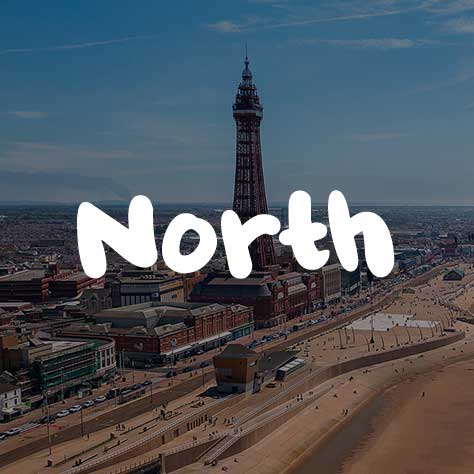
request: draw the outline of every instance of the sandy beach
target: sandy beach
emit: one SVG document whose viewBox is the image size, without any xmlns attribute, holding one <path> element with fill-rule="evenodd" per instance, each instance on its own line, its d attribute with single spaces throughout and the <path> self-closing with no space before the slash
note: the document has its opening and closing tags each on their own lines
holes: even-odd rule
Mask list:
<svg viewBox="0 0 474 474">
<path fill-rule="evenodd" d="M 474 360 L 470 360 L 409 379 L 396 386 L 385 395 L 382 408 L 371 424 L 368 435 L 361 439 L 355 451 L 344 464 L 342 472 L 346 474 L 364 474 L 384 472 L 386 474 L 444 473 L 467 474 L 473 472 L 474 456 Z"/>
</svg>

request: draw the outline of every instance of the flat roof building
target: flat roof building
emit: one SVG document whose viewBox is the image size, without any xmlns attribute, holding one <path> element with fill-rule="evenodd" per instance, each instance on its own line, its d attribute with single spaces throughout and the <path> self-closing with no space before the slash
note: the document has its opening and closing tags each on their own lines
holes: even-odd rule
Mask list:
<svg viewBox="0 0 474 474">
<path fill-rule="evenodd" d="M 254 351 L 240 344 L 229 344 L 221 353 L 213 357 L 213 361 L 218 392 L 223 393 L 242 393 L 247 392 L 252 393 L 255 389 L 256 376 L 258 372 L 258 367 L 260 356 Z"/>
</svg>

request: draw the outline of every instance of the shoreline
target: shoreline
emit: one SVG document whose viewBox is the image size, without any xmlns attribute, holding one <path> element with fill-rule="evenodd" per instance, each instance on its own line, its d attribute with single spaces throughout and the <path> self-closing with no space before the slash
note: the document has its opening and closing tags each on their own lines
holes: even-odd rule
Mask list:
<svg viewBox="0 0 474 474">
<path fill-rule="evenodd" d="M 333 426 L 328 431 L 317 438 L 299 457 L 294 460 L 282 474 L 300 474 L 311 469 L 308 465 L 314 457 L 321 454 L 323 450 L 327 449 L 337 436 L 350 426 L 350 425 L 364 410 L 371 406 L 376 402 L 378 397 L 383 395 L 389 388 L 381 387 L 381 388 L 353 408 L 349 417 L 345 418 Z M 329 472 L 325 472 L 325 474 L 330 474 Z"/>
<path fill-rule="evenodd" d="M 281 474 L 308 474 L 315 471 L 314 464 L 320 464 L 332 449 L 331 444 L 336 441 L 339 436 L 347 437 L 344 444 L 342 457 L 337 459 L 332 466 L 324 470 L 325 474 L 351 473 L 356 463 L 373 444 L 373 436 L 383 431 L 390 425 L 390 421 L 412 400 L 415 388 L 429 382 L 425 377 L 432 377 L 436 374 L 443 373 L 444 369 L 464 363 L 474 363 L 474 354 L 463 354 L 454 359 L 446 360 L 431 367 L 416 373 L 407 373 L 388 384 L 380 387 L 370 396 L 352 408 L 351 415 L 340 420 L 324 434 L 315 439 Z M 365 419 L 366 425 L 360 430 L 353 430 L 354 423 L 359 423 L 361 418 Z M 402 394 L 396 401 L 393 395 L 394 390 Z M 317 457 L 321 458 L 313 461 Z"/>
</svg>

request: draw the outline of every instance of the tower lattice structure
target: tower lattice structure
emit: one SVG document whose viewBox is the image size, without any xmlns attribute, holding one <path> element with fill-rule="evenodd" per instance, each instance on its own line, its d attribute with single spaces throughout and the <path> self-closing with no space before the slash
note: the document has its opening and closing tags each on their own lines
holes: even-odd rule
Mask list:
<svg viewBox="0 0 474 474">
<path fill-rule="evenodd" d="M 238 88 L 232 114 L 236 123 L 236 166 L 234 192 L 233 209 L 239 216 L 243 223 L 256 215 L 268 213 L 268 209 L 265 190 L 260 135 L 260 126 L 263 116 L 263 109 L 255 86 L 252 80 L 252 74 L 249 68 L 249 61 L 246 56 L 244 69 L 242 73 L 242 80 Z M 262 270 L 276 263 L 275 252 L 272 237 L 266 234 L 261 236 L 252 243 L 249 248 L 254 270 Z"/>
</svg>

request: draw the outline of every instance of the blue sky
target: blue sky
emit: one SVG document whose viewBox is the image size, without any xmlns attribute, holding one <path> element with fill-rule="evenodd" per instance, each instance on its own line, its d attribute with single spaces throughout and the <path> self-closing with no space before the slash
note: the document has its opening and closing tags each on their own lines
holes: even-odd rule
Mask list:
<svg viewBox="0 0 474 474">
<path fill-rule="evenodd" d="M 271 201 L 286 201 L 290 193 L 298 188 L 310 192 L 315 202 L 324 202 L 332 189 L 341 189 L 350 202 L 429 204 L 474 204 L 474 0 L 327 0 L 322 2 L 298 0 L 195 0 L 167 2 L 159 0 L 80 2 L 3 0 L 0 18 L 0 200 L 72 201 L 121 199 L 141 193 L 158 202 L 230 202 L 232 198 L 235 132 L 231 107 L 241 73 L 245 42 L 248 46 L 253 75 L 265 108 L 262 135 L 267 193 Z"/>
</svg>

